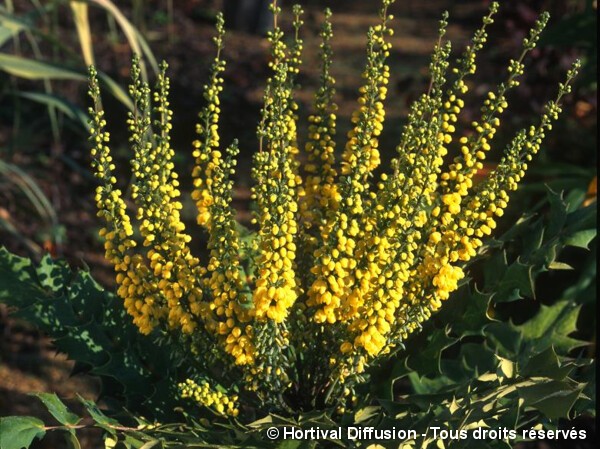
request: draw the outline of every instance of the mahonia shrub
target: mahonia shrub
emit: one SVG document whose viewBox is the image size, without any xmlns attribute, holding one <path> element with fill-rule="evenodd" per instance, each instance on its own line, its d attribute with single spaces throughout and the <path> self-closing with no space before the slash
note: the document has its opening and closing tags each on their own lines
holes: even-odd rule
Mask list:
<svg viewBox="0 0 600 449">
<path fill-rule="evenodd" d="M 445 35 L 447 15 L 442 18 L 430 66 L 431 86 L 413 104 L 391 165 L 381 171 L 379 140 L 384 125 L 389 69 L 392 0 L 383 0 L 378 25 L 369 28 L 366 61 L 351 128 L 344 147 L 336 152 L 335 82 L 330 70 L 332 57 L 330 11 L 321 27 L 320 86 L 316 92 L 306 142 L 298 142 L 298 105 L 293 97 L 303 49 L 301 7 L 294 7 L 293 37 L 288 44 L 276 20 L 281 10 L 274 4 L 275 26 L 268 36 L 271 47 L 270 75 L 265 91 L 253 169 L 254 231 L 236 222 L 231 196 L 239 142 L 219 134 L 225 63 L 222 54 L 225 33 L 222 16 L 217 19 L 216 51 L 193 144 L 193 200 L 197 208 L 197 223 L 207 232 L 209 257 L 202 261 L 189 250 L 192 236 L 182 221 L 179 176 L 174 170 L 167 65 L 163 62 L 155 91 L 142 81 L 139 60 L 134 57 L 130 89 L 135 109 L 128 116 L 132 162 L 131 208 L 117 182 L 95 68 L 90 68 L 90 94 L 93 99 L 91 134 L 94 173 L 100 182 L 96 195 L 98 214 L 106 223 L 101 231 L 108 260 L 115 266 L 118 296 L 141 334 L 152 336 L 183 354 L 187 379 L 179 384 L 179 395 L 221 415 L 237 416 L 243 408 L 285 412 L 331 408 L 340 412 L 356 403 L 355 388 L 366 380 L 368 367 L 395 351 L 437 311 L 465 279 L 467 267 L 479 255 L 486 238 L 492 234 L 544 138 L 561 111 L 560 100 L 568 92 L 579 65 L 575 63 L 536 123 L 518 133 L 506 147 L 498 164 L 482 182 L 473 182 L 492 146 L 507 106 L 507 92 L 518 86 L 526 55 L 534 48 L 549 17 L 543 13 L 523 42 L 521 55 L 508 64 L 505 81 L 485 95 L 480 118 L 464 130 L 457 129 L 470 76 L 476 72 L 476 60 L 498 7 L 495 2 L 462 55 L 453 62 Z M 459 155 L 448 157 L 453 144 Z"/>
</svg>

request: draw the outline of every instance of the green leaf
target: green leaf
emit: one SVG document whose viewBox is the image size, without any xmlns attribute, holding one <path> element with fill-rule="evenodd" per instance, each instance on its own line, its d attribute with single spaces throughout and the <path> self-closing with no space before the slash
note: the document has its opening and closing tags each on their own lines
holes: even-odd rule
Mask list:
<svg viewBox="0 0 600 449">
<path fill-rule="evenodd" d="M 109 76 L 102 72 L 98 72 L 98 77 L 100 82 L 104 89 L 111 93 L 113 96 L 130 110 L 133 111 L 133 103 L 131 99 L 124 89 L 120 86 Z"/>
<path fill-rule="evenodd" d="M 441 391 L 445 388 L 455 384 L 454 380 L 451 378 L 451 374 L 456 374 L 456 372 L 448 374 L 448 373 L 453 367 L 449 367 L 446 360 L 442 359 L 441 366 L 444 375 L 438 375 L 434 377 L 421 377 L 415 372 L 411 372 L 407 375 L 411 386 L 417 394 L 426 395 Z M 462 371 L 457 377 L 463 376 Z"/>
<path fill-rule="evenodd" d="M 20 91 L 16 94 L 21 97 L 43 104 L 47 106 L 51 106 L 62 112 L 71 119 L 78 122 L 86 129 L 89 127 L 88 122 L 89 118 L 85 112 L 75 105 L 56 95 L 40 92 L 26 92 Z"/>
<path fill-rule="evenodd" d="M 73 332 L 69 331 L 64 337 L 56 338 L 55 343 L 56 347 L 62 352 L 69 354 L 76 354 L 79 361 L 87 363 L 94 366 L 103 364 L 107 362 L 109 357 L 105 349 L 111 346 L 110 340 L 96 322 L 91 321 L 88 323 L 77 325 Z"/>
<path fill-rule="evenodd" d="M 381 411 L 381 407 L 377 406 L 368 406 L 360 409 L 355 412 L 354 417 L 354 423 L 360 423 L 366 421 L 377 415 Z"/>
<path fill-rule="evenodd" d="M 567 220 L 567 206 L 562 197 L 562 193 L 557 193 L 548 188 L 547 197 L 551 207 L 549 219 L 546 228 L 546 233 L 549 237 L 553 237 L 559 234 L 561 230 L 564 226 Z"/>
<path fill-rule="evenodd" d="M 570 235 L 578 231 L 595 228 L 597 227 L 597 202 L 596 201 L 585 207 L 578 208 L 568 215 L 563 233 L 563 234 Z"/>
<path fill-rule="evenodd" d="M 27 28 L 27 26 L 15 17 L 4 13 L 0 13 L 0 48 L 10 39 L 17 35 L 23 30 Z"/>
<path fill-rule="evenodd" d="M 486 373 L 495 373 L 497 365 L 497 359 L 493 351 L 481 344 L 470 343 L 466 343 L 461 346 L 460 355 L 460 359 L 462 359 L 462 363 L 466 370 L 476 376 Z"/>
<path fill-rule="evenodd" d="M 557 261 L 553 261 L 548 265 L 548 269 L 555 270 L 572 270 L 574 269 L 571 265 L 561 262 Z"/>
<path fill-rule="evenodd" d="M 125 351 L 111 353 L 108 361 L 103 365 L 94 369 L 94 374 L 101 374 L 105 376 L 111 376 L 127 385 L 135 386 L 135 382 L 142 382 L 141 385 L 144 385 L 143 380 L 145 374 L 146 374 L 138 360 L 134 351 L 128 350 L 123 350 Z"/>
<path fill-rule="evenodd" d="M 533 266 L 525 264 L 518 260 L 509 266 L 495 289 L 496 293 L 494 299 L 499 302 L 511 302 L 524 296 L 527 297 L 535 298 L 534 290 L 533 271 Z"/>
<path fill-rule="evenodd" d="M 69 448 L 70 449 L 82 449 L 79 441 L 74 431 L 73 431 L 66 434 L 65 435 L 66 442 Z"/>
<path fill-rule="evenodd" d="M 525 407 L 532 407 L 537 409 L 549 418 L 553 419 L 566 417 L 584 388 L 579 386 L 574 387 L 569 382 L 551 380 L 547 382 L 521 388 L 518 390 L 519 396 L 523 399 Z"/>
<path fill-rule="evenodd" d="M 34 396 L 37 396 L 42 402 L 54 418 L 61 424 L 73 426 L 80 422 L 81 418 L 71 412 L 55 393 L 35 393 Z"/>
<path fill-rule="evenodd" d="M 449 337 L 447 329 L 446 329 L 431 333 L 426 344 L 422 349 L 422 350 L 413 355 L 408 357 L 406 363 L 408 367 L 416 372 L 421 376 L 432 374 L 437 374 L 441 373 L 440 362 L 441 353 L 446 348 L 450 346 L 455 342 L 454 338 Z"/>
<path fill-rule="evenodd" d="M 62 337 L 68 331 L 65 325 L 74 325 L 76 319 L 72 309 L 65 300 L 65 296 L 57 296 L 56 298 L 38 297 L 36 302 L 30 306 L 19 309 L 14 314 L 14 316 L 21 318 L 39 327 L 44 331 L 52 334 L 54 338 Z"/>
<path fill-rule="evenodd" d="M 516 364 L 511 361 L 502 357 L 498 357 L 499 363 L 497 372 L 498 376 L 509 378 L 509 379 L 515 377 L 516 369 Z"/>
<path fill-rule="evenodd" d="M 0 449 L 17 449 L 28 448 L 35 438 L 42 439 L 46 432 L 44 424 L 42 421 L 36 418 L 27 416 L 9 416 L 0 418 Z"/>
<path fill-rule="evenodd" d="M 302 440 L 286 440 L 279 442 L 276 447 L 278 449 L 297 449 L 301 448 L 303 443 L 306 443 Z"/>
<path fill-rule="evenodd" d="M 3 247 L 0 250 L 0 302 L 4 302 L 8 305 L 20 307 L 27 306 L 35 302 L 36 295 L 39 295 L 41 288 L 37 286 L 35 270 L 31 260 L 16 255 L 11 253 Z"/>
<path fill-rule="evenodd" d="M 88 5 L 82 2 L 74 1 L 69 2 L 78 34 L 78 40 L 80 44 L 83 58 L 87 66 L 94 65 L 94 63 L 92 36 L 88 15 Z"/>
<path fill-rule="evenodd" d="M 71 271 L 65 261 L 58 261 L 53 259 L 49 254 L 45 254 L 39 264 L 36 270 L 37 278 L 40 285 L 44 288 L 47 293 L 52 293 L 48 296 L 58 295 L 62 294 L 66 286 L 71 279 Z M 62 324 L 69 324 L 68 322 Z"/>
<path fill-rule="evenodd" d="M 151 440 L 143 444 L 139 449 L 150 449 L 162 443 L 161 442 L 160 440 L 153 439 L 155 440 Z"/>
<path fill-rule="evenodd" d="M 440 316 L 443 317 L 444 322 L 448 322 L 451 330 L 451 335 L 461 338 L 483 334 L 484 326 L 489 323 L 491 318 L 488 315 L 488 311 L 493 294 L 480 292 L 477 288 L 472 289 L 467 285 L 450 298 L 448 302 L 440 312 Z"/>
<path fill-rule="evenodd" d="M 574 348 L 587 344 L 568 336 L 577 330 L 577 320 L 580 310 L 580 306 L 575 305 L 566 300 L 561 300 L 550 306 L 541 305 L 539 312 L 531 319 L 521 325 L 515 327 L 521 331 L 525 341 L 538 352 L 540 352 L 552 346 L 561 354 L 565 354 Z"/>
<path fill-rule="evenodd" d="M 119 422 L 105 415 L 98 407 L 93 401 L 88 400 L 78 395 L 80 401 L 85 407 L 90 415 L 97 425 L 107 431 L 112 435 L 116 435 L 116 431 L 113 427 L 118 427 L 120 426 Z"/>
<path fill-rule="evenodd" d="M 485 333 L 487 342 L 499 356 L 513 360 L 519 352 L 520 350 L 523 338 L 521 331 L 509 323 L 503 322 L 495 322 L 485 326 Z"/>
<path fill-rule="evenodd" d="M 111 14 L 118 23 L 127 39 L 134 53 L 140 55 L 144 54 L 148 60 L 155 74 L 158 73 L 158 64 L 146 41 L 139 31 L 132 25 L 126 17 L 112 1 L 108 0 L 95 0 L 91 3 L 101 7 Z M 143 64 L 141 69 L 144 71 Z"/>
<path fill-rule="evenodd" d="M 18 77 L 32 80 L 55 79 L 86 81 L 87 77 L 80 73 L 60 66 L 45 62 L 30 59 L 4 53 L 0 53 L 0 70 L 4 71 L 10 74 Z"/>
<path fill-rule="evenodd" d="M 175 351 L 156 351 L 156 342 L 153 338 L 141 335 L 122 306 L 122 302 L 113 295 L 105 291 L 92 278 L 88 272 L 81 271 L 74 275 L 66 264 L 44 257 L 37 268 L 27 259 L 16 256 L 0 248 L 0 301 L 18 308 L 15 314 L 47 332 L 59 350 L 76 362 L 76 369 L 101 377 L 103 385 L 103 399 L 115 407 L 124 407 L 133 412 L 163 420 L 180 404 L 178 396 L 173 391 L 177 383 L 176 372 L 178 364 Z"/>
<path fill-rule="evenodd" d="M 577 247 L 585 249 L 589 249 L 589 243 L 596 237 L 597 231 L 596 229 L 587 229 L 575 233 L 565 238 L 563 241 L 565 245 Z"/>
<path fill-rule="evenodd" d="M 513 226 L 506 231 L 499 239 L 500 241 L 504 242 L 508 242 L 516 238 L 524 233 L 529 233 L 531 230 L 533 223 L 532 223 L 536 215 L 532 213 L 528 213 L 522 215 Z"/>
<path fill-rule="evenodd" d="M 522 248 L 519 253 L 522 260 L 529 260 L 532 254 L 536 253 L 543 247 L 545 239 L 548 234 L 542 220 L 537 220 L 529 229 L 525 229 L 523 235 L 521 235 Z"/>
<path fill-rule="evenodd" d="M 528 359 L 520 371 L 520 375 L 524 377 L 547 377 L 551 379 L 560 381 L 565 380 L 575 367 L 573 364 L 569 364 L 561 365 L 561 364 L 553 348 L 551 347 L 544 351 Z"/>
</svg>

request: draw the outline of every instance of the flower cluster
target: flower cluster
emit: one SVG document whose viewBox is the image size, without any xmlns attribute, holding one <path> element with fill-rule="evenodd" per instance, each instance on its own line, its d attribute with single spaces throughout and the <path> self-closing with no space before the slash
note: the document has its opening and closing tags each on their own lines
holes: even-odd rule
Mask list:
<svg viewBox="0 0 600 449">
<path fill-rule="evenodd" d="M 96 76 L 91 68 L 93 167 L 101 183 L 95 196 L 100 215 L 107 222 L 101 233 L 105 240 L 106 255 L 115 268 L 119 294 L 141 333 L 179 338 L 193 359 L 190 378 L 179 386 L 183 396 L 223 414 L 238 415 L 237 403 L 225 391 L 243 391 L 247 399 L 275 409 L 306 408 L 348 404 L 369 363 L 397 348 L 463 283 L 467 267 L 494 230 L 509 201 L 561 109 L 559 105 L 578 69 L 576 62 L 555 98 L 546 105 L 540 123 L 517 133 L 496 168 L 480 183 L 473 182 L 492 146 L 507 105 L 507 91 L 519 85 L 525 56 L 534 48 L 549 17 L 543 13 L 525 40 L 520 58 L 509 63 L 505 81 L 485 95 L 480 118 L 463 134 L 457 128 L 468 88 L 467 78 L 476 73 L 476 60 L 487 39 L 487 29 L 499 7 L 495 2 L 459 59 L 451 61 L 450 43 L 445 40 L 447 13 L 440 20 L 439 36 L 429 68 L 431 81 L 428 91 L 415 101 L 389 169 L 374 177 L 381 162 L 379 139 L 384 126 L 390 55 L 393 16 L 387 10 L 394 0 L 382 0 L 379 23 L 369 30 L 363 82 L 345 146 L 336 162 L 336 127 L 335 82 L 330 71 L 333 33 L 328 9 L 321 29 L 320 86 L 316 92 L 303 153 L 297 138 L 298 108 L 294 96 L 303 45 L 301 37 L 302 9 L 294 6 L 293 41 L 287 44 L 278 20 L 280 9 L 273 1 L 274 29 L 268 36 L 272 52 L 253 168 L 254 232 L 237 223 L 231 203 L 238 143 L 233 139 L 223 147 L 219 130 L 223 76 L 224 22 L 220 15 L 217 20 L 216 55 L 204 93 L 205 105 L 200 114 L 193 151 L 193 198 L 197 208 L 197 221 L 208 233 L 208 259 L 205 264 L 192 254 L 180 214 L 182 207 L 169 139 L 171 114 L 167 97 L 169 83 L 163 63 L 154 95 L 140 77 L 139 61 L 134 60 L 130 92 L 135 106 L 128 119 L 134 153 L 131 197 L 140 234 L 136 238 L 123 193 L 117 188 Z M 223 367 L 223 375 L 215 380 L 213 366 Z M 446 161 L 456 146 L 457 156 Z"/>
<path fill-rule="evenodd" d="M 198 404 L 212 409 L 222 415 L 229 415 L 234 417 L 238 416 L 239 412 L 237 405 L 238 398 L 237 395 L 228 396 L 222 392 L 211 388 L 208 382 L 204 380 L 198 383 L 188 378 L 186 381 L 178 385 L 182 398 L 190 398 Z"/>
</svg>

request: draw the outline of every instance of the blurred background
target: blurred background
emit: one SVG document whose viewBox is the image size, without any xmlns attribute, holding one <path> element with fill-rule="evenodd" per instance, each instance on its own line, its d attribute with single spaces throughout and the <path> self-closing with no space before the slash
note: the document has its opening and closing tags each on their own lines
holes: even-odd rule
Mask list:
<svg viewBox="0 0 600 449">
<path fill-rule="evenodd" d="M 171 106 L 174 111 L 173 135 L 176 168 L 181 175 L 185 215 L 199 253 L 206 237 L 194 227 L 194 204 L 189 200 L 191 156 L 197 113 L 203 105 L 201 94 L 214 53 L 212 42 L 216 12 L 224 10 L 228 29 L 225 52 L 227 63 L 221 127 L 223 145 L 238 137 L 241 151 L 234 198 L 241 222 L 249 222 L 250 160 L 257 147 L 256 133 L 270 52 L 264 35 L 272 25 L 265 0 L 133 0 L 129 1 L 1 0 L 0 5 L 0 244 L 19 254 L 38 259 L 46 252 L 67 259 L 75 268 L 88 266 L 103 286 L 113 285 L 112 269 L 105 263 L 93 198 L 95 182 L 91 175 L 87 129 L 86 66 L 93 63 L 102 72 L 103 96 L 120 183 L 125 188 L 130 178 L 125 116 L 130 104 L 126 94 L 132 50 L 143 55 L 148 79 L 153 82 L 157 61 L 167 60 L 171 79 Z M 538 48 L 525 60 L 526 70 L 522 85 L 509 94 L 509 110 L 504 115 L 495 148 L 481 175 L 493 168 L 503 148 L 518 129 L 535 123 L 544 103 L 552 98 L 574 58 L 582 58 L 584 65 L 571 96 L 564 100 L 564 114 L 547 139 L 516 200 L 511 206 L 512 220 L 546 194 L 546 185 L 555 190 L 575 191 L 594 202 L 596 194 L 597 46 L 597 2 L 589 0 L 505 0 L 489 32 L 489 42 L 478 58 L 478 73 L 470 79 L 471 89 L 461 118 L 464 131 L 477 117 L 485 94 L 505 78 L 507 61 L 519 56 L 521 42 L 542 10 L 551 12 L 551 20 Z M 385 129 L 381 137 L 382 169 L 393 155 L 411 102 L 428 88 L 428 60 L 437 39 L 438 22 L 444 9 L 450 13 L 448 34 L 455 55 L 465 47 L 489 6 L 488 0 L 397 1 L 390 10 L 395 16 L 390 60 L 391 74 Z M 333 10 L 333 75 L 337 81 L 338 123 L 338 150 L 343 148 L 364 67 L 367 28 L 377 22 L 378 3 L 355 0 L 308 1 L 299 2 L 305 9 L 304 54 L 296 97 L 300 107 L 300 140 L 306 135 L 302 121 L 310 111 L 311 100 L 318 82 L 318 31 L 326 5 Z M 8 311 L 0 305 L 0 414 L 44 414 L 26 394 L 32 391 L 54 391 L 67 398 L 78 392 L 89 398 L 99 394 L 94 379 L 70 375 L 71 365 L 35 330 L 8 316 Z M 291 1 L 284 0 L 281 21 L 284 30 L 291 30 Z M 92 433 L 89 448 L 98 444 Z"/>
</svg>

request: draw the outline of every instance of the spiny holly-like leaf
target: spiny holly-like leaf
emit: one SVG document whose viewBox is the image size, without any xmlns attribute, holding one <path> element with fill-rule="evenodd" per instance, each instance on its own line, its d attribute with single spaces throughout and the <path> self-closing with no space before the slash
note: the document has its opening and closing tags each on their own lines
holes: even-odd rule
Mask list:
<svg viewBox="0 0 600 449">
<path fill-rule="evenodd" d="M 542 220 L 537 220 L 529 229 L 520 236 L 522 247 L 520 251 L 519 251 L 521 258 L 526 260 L 530 259 L 532 255 L 538 252 L 543 246 L 546 238 L 548 234 Z"/>
<path fill-rule="evenodd" d="M 444 322 L 448 321 L 451 335 L 462 338 L 470 336 L 483 335 L 485 326 L 491 321 L 488 315 L 489 306 L 494 294 L 482 292 L 476 288 L 472 289 L 467 285 L 462 288 L 454 295 L 450 299 L 440 314 Z"/>
<path fill-rule="evenodd" d="M 439 391 L 443 391 L 445 387 L 450 386 L 454 384 L 454 378 L 459 378 L 464 375 L 459 368 L 459 375 L 456 374 L 457 369 L 451 370 L 455 367 L 448 367 L 446 360 L 442 360 L 441 368 L 444 375 L 439 375 L 432 378 L 428 377 L 421 377 L 415 372 L 410 372 L 408 375 L 408 379 L 411 383 L 411 387 L 416 393 L 425 395 L 428 394 L 433 394 Z M 453 360 L 452 362 L 457 362 Z"/>
<path fill-rule="evenodd" d="M 36 273 L 40 286 L 48 292 L 54 292 L 60 294 L 65 287 L 70 281 L 72 276 L 71 271 L 67 264 L 63 261 L 59 261 L 53 260 L 49 254 L 45 254 L 36 269 Z"/>
<path fill-rule="evenodd" d="M 484 266 L 484 280 L 485 290 L 494 293 L 494 300 L 498 302 L 505 302 L 514 301 L 523 297 L 534 297 L 534 266 L 519 259 L 509 265 L 507 258 L 506 250 L 504 250 L 492 256 L 491 256 Z M 539 245 L 535 244 L 537 250 Z"/>
<path fill-rule="evenodd" d="M 516 328 L 509 323 L 503 322 L 495 322 L 488 324 L 485 328 L 486 339 L 488 343 L 495 351 L 500 356 L 513 360 L 520 351 L 523 338 L 520 330 Z"/>
<path fill-rule="evenodd" d="M 139 333 L 119 301 L 111 294 L 105 291 L 84 271 L 73 274 L 63 262 L 56 262 L 46 255 L 37 268 L 31 261 L 11 254 L 4 249 L 0 249 L 0 300 L 18 308 L 16 315 L 26 320 L 45 331 L 54 339 L 56 347 L 78 363 L 77 367 L 100 377 L 103 382 L 104 399 L 117 407 L 123 407 L 162 419 L 179 404 L 173 389 L 177 382 L 174 372 L 173 351 L 156 351 L 156 341 Z"/>
<path fill-rule="evenodd" d="M 575 402 L 583 390 L 583 386 L 577 385 L 572 385 L 570 382 L 550 380 L 548 381 L 519 389 L 519 395 L 524 401 L 524 407 L 533 407 L 537 409 L 550 419 L 554 419 L 567 416 Z"/>
<path fill-rule="evenodd" d="M 463 367 L 470 377 L 475 377 L 487 372 L 494 372 L 498 362 L 494 352 L 486 346 L 479 343 L 466 343 L 461 346 L 459 358 Z"/>
<path fill-rule="evenodd" d="M 9 305 L 20 307 L 27 306 L 35 302 L 37 296 L 41 293 L 41 289 L 36 280 L 35 269 L 31 260 L 17 256 L 7 251 L 4 247 L 0 247 L 0 301 Z"/>
<path fill-rule="evenodd" d="M 597 203 L 594 202 L 588 206 L 577 209 L 568 215 L 566 220 L 565 227 L 561 234 L 568 237 L 580 231 L 596 228 L 597 218 Z"/>
<path fill-rule="evenodd" d="M 42 439 L 46 433 L 43 421 L 36 418 L 28 416 L 12 416 L 0 418 L 0 449 L 16 449 L 29 448 L 35 438 Z"/>
<path fill-rule="evenodd" d="M 68 333 L 64 337 L 56 338 L 55 343 L 56 347 L 62 352 L 69 354 L 78 354 L 78 360 L 89 364 L 93 366 L 100 365 L 108 361 L 109 354 L 107 354 L 106 348 L 110 348 L 111 343 L 108 337 L 93 319 L 90 322 L 76 326 L 70 328 Z"/>
<path fill-rule="evenodd" d="M 562 294 L 562 298 L 570 301 L 576 304 L 582 304 L 591 303 L 596 301 L 596 283 L 597 261 L 596 255 L 597 251 L 595 246 L 594 246 L 584 261 L 584 266 L 579 269 L 579 278 L 567 288 L 566 288 Z"/>
<path fill-rule="evenodd" d="M 561 364 L 554 348 L 550 347 L 549 348 L 527 360 L 521 369 L 520 374 L 525 377 L 547 377 L 553 380 L 562 381 L 566 379 L 576 366 L 570 363 Z"/>
<path fill-rule="evenodd" d="M 576 232 L 568 236 L 563 240 L 565 245 L 577 247 L 587 249 L 589 249 L 589 245 L 592 240 L 596 237 L 597 233 L 597 229 L 587 229 L 580 231 Z"/>
<path fill-rule="evenodd" d="M 376 406 L 367 406 L 356 411 L 353 419 L 355 423 L 360 423 L 366 421 L 380 413 L 382 407 Z"/>
<path fill-rule="evenodd" d="M 431 334 L 422 350 L 413 355 L 408 357 L 406 361 L 407 367 L 419 374 L 421 376 L 440 373 L 440 359 L 442 351 L 454 343 L 455 339 L 448 336 L 448 329 L 443 330 Z"/>
<path fill-rule="evenodd" d="M 70 411 L 64 403 L 60 400 L 56 394 L 52 393 L 36 393 L 35 396 L 37 396 L 45 406 L 53 417 L 60 423 L 64 425 L 68 425 L 72 426 L 78 424 L 81 418 Z"/>
<path fill-rule="evenodd" d="M 98 293 L 104 290 L 92 277 L 90 273 L 86 271 L 78 271 L 75 276 L 72 283 L 67 287 L 68 295 L 71 300 L 74 309 L 83 322 L 91 317 L 97 318 L 95 320 L 100 320 L 103 314 L 104 308 L 109 299 L 108 295 L 102 295 Z"/>
<path fill-rule="evenodd" d="M 589 361 L 588 365 L 580 368 L 580 377 L 577 379 L 586 385 L 583 391 L 585 396 L 578 399 L 575 404 L 574 408 L 578 414 L 587 414 L 590 416 L 595 416 L 597 411 L 596 402 L 596 379 L 597 377 L 596 362 L 597 361 L 593 360 Z"/>
<path fill-rule="evenodd" d="M 497 374 L 499 377 L 514 378 L 516 374 L 517 367 L 515 363 L 510 360 L 497 356 L 499 361 L 499 365 L 497 370 Z"/>
<path fill-rule="evenodd" d="M 543 228 L 543 225 L 538 221 L 536 221 L 536 213 L 525 213 L 510 228 L 503 234 L 497 238 L 500 242 L 504 243 L 512 241 L 524 234 L 530 234 L 534 229 L 539 228 Z"/>
<path fill-rule="evenodd" d="M 49 334 L 57 337 L 67 334 L 66 326 L 71 326 L 76 325 L 77 321 L 75 315 L 66 298 L 62 295 L 57 295 L 50 298 L 46 296 L 39 296 L 36 302 L 26 307 L 19 309 L 14 315 L 18 317 L 30 322 Z"/>
<path fill-rule="evenodd" d="M 98 368 L 96 372 L 106 375 L 111 375 L 118 379 L 122 379 L 127 384 L 131 384 L 131 387 L 135 387 L 134 382 L 137 381 L 147 373 L 143 368 L 143 363 L 139 358 L 134 348 L 128 348 L 123 351 L 112 353 L 109 361 L 104 365 Z"/>
<path fill-rule="evenodd" d="M 541 352 L 552 346 L 561 354 L 565 354 L 574 348 L 587 344 L 569 336 L 577 330 L 576 324 L 580 309 L 580 306 L 572 304 L 570 301 L 562 300 L 550 306 L 541 305 L 539 312 L 531 319 L 523 324 L 515 327 L 521 331 L 523 338 L 535 352 Z"/>
<path fill-rule="evenodd" d="M 563 194 L 554 192 L 549 188 L 547 196 L 550 206 L 550 210 L 548 222 L 546 226 L 546 235 L 549 237 L 553 237 L 559 234 L 566 222 L 567 218 L 567 205 L 563 199 Z"/>
</svg>

